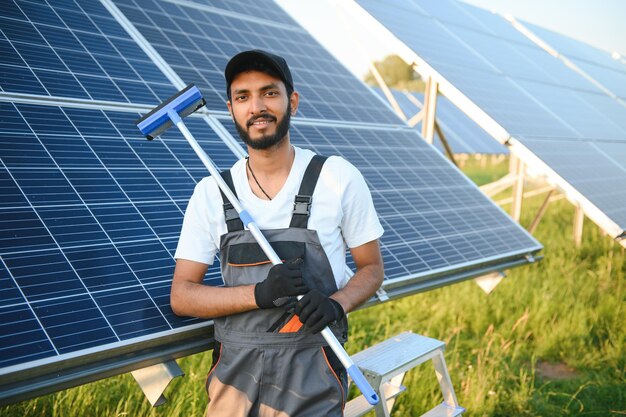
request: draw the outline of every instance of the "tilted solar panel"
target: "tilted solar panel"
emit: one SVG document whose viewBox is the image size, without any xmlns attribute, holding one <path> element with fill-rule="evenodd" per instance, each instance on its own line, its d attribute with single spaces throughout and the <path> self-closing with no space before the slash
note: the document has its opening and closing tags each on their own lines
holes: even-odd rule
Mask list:
<svg viewBox="0 0 626 417">
<path fill-rule="evenodd" d="M 5 0 L 0 3 L 0 89 L 4 92 L 66 97 L 104 101 L 143 103 L 158 103 L 177 91 L 162 73 L 99 2 L 76 2 L 72 0 L 61 2 L 38 2 Z"/>
<path fill-rule="evenodd" d="M 2 79 L 0 97 L 0 185 L 4 197 L 0 203 L 0 280 L 7 285 L 0 288 L 0 402 L 14 401 L 145 366 L 207 348 L 211 338 L 211 322 L 174 316 L 168 304 L 174 252 L 186 204 L 197 180 L 207 172 L 182 136 L 171 130 L 162 139 L 146 142 L 132 122 L 149 109 L 137 103 L 156 103 L 178 87 L 178 78 L 199 83 L 209 100 L 209 109 L 225 115 L 222 73 L 227 57 L 244 48 L 264 47 L 287 56 L 305 104 L 294 128 L 294 136 L 315 150 L 340 152 L 363 169 L 389 231 L 384 253 L 390 266 L 386 283 L 392 297 L 451 283 L 487 272 L 530 262 L 540 245 L 487 200 L 465 178 L 397 118 L 366 86 L 355 78 L 273 3 L 238 2 L 251 9 L 230 2 L 194 4 L 182 0 L 157 2 L 116 2 L 162 57 L 145 46 L 122 15 L 111 18 L 98 3 L 67 1 L 39 7 L 27 1 L 6 3 L 8 27 L 17 22 L 32 33 L 55 29 L 44 43 L 21 39 L 20 31 L 0 31 L 3 50 L 19 50 L 21 41 L 57 57 L 63 65 L 48 69 L 43 62 L 2 61 L 2 65 L 34 80 L 42 70 L 73 80 L 61 88 L 37 78 L 39 87 L 28 92 L 13 78 Z M 231 166 L 239 154 L 217 122 L 205 116 L 188 118 L 188 127 L 221 169 Z M 271 7 L 272 22 L 258 20 L 247 13 L 259 7 Z M 86 55 L 96 64 L 73 67 L 68 56 Z M 82 52 L 67 40 L 85 45 L 85 33 L 105 43 L 92 44 Z M 218 267 L 213 266 L 207 277 L 207 283 L 221 284 Z M 401 155 L 408 150 L 416 153 L 405 160 Z M 111 11 L 111 1 L 101 2 Z M 101 97 L 96 91 L 114 94 Z M 503 237 L 490 230 L 507 232 Z M 13 335 L 23 335 L 16 344 Z"/>
<path fill-rule="evenodd" d="M 102 348 L 133 338 L 154 335 L 199 322 L 195 319 L 176 317 L 169 308 L 169 287 L 173 270 L 173 254 L 187 201 L 197 181 L 207 172 L 181 135 L 171 130 L 160 141 L 148 142 L 132 127 L 138 113 L 22 104 L 0 103 L 0 120 L 9 121 L 0 134 L 0 181 L 3 197 L 0 209 L 0 275 L 3 284 L 0 303 L 0 368 L 95 347 Z M 187 123 L 198 135 L 199 141 L 222 169 L 233 164 L 236 158 L 203 120 L 191 118 Z M 207 277 L 207 283 L 222 283 L 216 268 Z M 20 334 L 19 343 L 9 336 Z"/>
<path fill-rule="evenodd" d="M 450 0 L 435 4 L 426 0 L 414 0 L 401 8 L 394 9 L 385 2 L 370 0 L 359 0 L 356 2 L 413 52 L 416 60 L 422 59 L 435 70 L 439 81 L 456 95 L 455 100 L 492 128 L 491 134 L 502 140 L 508 140 L 500 129 L 504 128 L 507 134 L 520 141 L 519 153 L 534 164 L 542 160 L 545 171 L 569 196 L 586 209 L 586 213 L 614 237 L 619 238 L 626 227 L 626 218 L 623 214 L 624 201 L 617 198 L 622 194 L 614 189 L 612 198 L 575 187 L 585 182 L 584 173 L 564 170 L 565 164 L 554 163 L 554 145 L 557 140 L 565 155 L 583 141 L 593 160 L 603 160 L 602 147 L 606 143 L 614 147 L 626 146 L 626 109 L 587 79 L 563 65 L 560 61 L 534 44 L 501 17 L 470 5 Z M 626 167 L 622 161 L 613 161 L 610 173 L 597 169 L 593 173 L 598 182 L 604 181 L 614 187 L 626 180 Z M 488 117 L 500 127 L 487 123 L 484 116 Z M 355 13 L 362 17 L 362 9 L 354 8 Z M 469 106 L 467 98 L 480 109 Z M 530 147 L 533 156 L 527 153 Z"/>
</svg>

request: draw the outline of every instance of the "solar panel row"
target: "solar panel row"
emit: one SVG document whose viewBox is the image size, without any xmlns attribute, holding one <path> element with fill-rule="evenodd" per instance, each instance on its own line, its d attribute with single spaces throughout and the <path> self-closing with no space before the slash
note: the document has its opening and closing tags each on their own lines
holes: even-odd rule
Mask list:
<svg viewBox="0 0 626 417">
<path fill-rule="evenodd" d="M 416 278 L 443 272 L 453 278 L 456 271 L 487 267 L 496 268 L 512 259 L 525 264 L 527 254 L 540 250 L 540 245 L 487 199 L 473 185 L 407 127 L 374 95 L 272 2 L 117 1 L 117 6 L 170 67 L 153 63 L 141 44 L 128 35 L 129 22 L 109 14 L 111 1 L 65 0 L 53 3 L 13 0 L 0 3 L 0 42 L 3 53 L 0 57 L 0 185 L 3 197 L 0 202 L 0 373 L 0 400 L 54 390 L 59 368 L 69 373 L 74 366 L 89 366 L 101 359 L 86 355 L 149 340 L 156 346 L 172 334 L 180 341 L 174 355 L 189 353 L 185 337 L 200 325 L 197 319 L 175 317 L 169 306 L 169 287 L 174 263 L 172 259 L 186 204 L 197 181 L 207 172 L 181 135 L 172 129 L 161 139 L 147 143 L 133 124 L 141 104 L 156 104 L 177 90 L 162 72 L 173 68 L 179 79 L 199 85 L 207 97 L 209 110 L 223 114 L 225 96 L 221 70 L 229 56 L 243 49 L 266 48 L 284 55 L 291 65 L 303 105 L 294 127 L 295 143 L 329 154 L 339 154 L 354 162 L 365 173 L 387 231 L 383 244 L 388 278 Z M 223 139 L 219 123 L 210 127 L 205 117 L 189 117 L 187 125 L 221 170 L 231 166 L 237 158 Z M 219 269 L 212 267 L 205 281 L 210 284 L 221 284 Z M 92 379 L 98 368 L 94 371 L 72 377 L 74 382 Z M 251 19 L 261 7 L 267 20 Z M 204 322 L 206 338 L 210 339 L 210 322 Z M 52 369 L 41 364 L 59 364 Z M 221 122 L 232 129 L 230 120 Z"/>
<path fill-rule="evenodd" d="M 573 172 L 565 169 L 568 150 L 580 147 L 582 141 L 590 154 L 587 162 L 594 165 L 594 183 L 602 182 L 604 187 L 585 187 L 580 204 L 591 207 L 588 213 L 605 213 L 595 219 L 617 236 L 626 228 L 621 189 L 626 181 L 626 168 L 622 161 L 606 157 L 603 147 L 621 148 L 626 145 L 626 109 L 587 79 L 563 65 L 560 61 L 537 46 L 501 17 L 470 5 L 452 0 L 437 2 L 414 0 L 394 9 L 386 3 L 373 0 L 360 0 L 357 2 L 418 56 L 429 64 L 444 78 L 506 130 L 508 134 L 519 140 L 554 170 L 560 181 L 565 180 L 569 185 L 589 182 L 583 169 Z M 556 143 L 562 150 L 560 157 L 553 154 Z"/>
</svg>

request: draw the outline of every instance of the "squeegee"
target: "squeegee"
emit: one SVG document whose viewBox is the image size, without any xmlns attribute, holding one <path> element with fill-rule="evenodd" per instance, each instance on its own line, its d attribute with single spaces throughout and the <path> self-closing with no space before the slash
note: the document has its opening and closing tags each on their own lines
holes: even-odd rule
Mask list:
<svg viewBox="0 0 626 417">
<path fill-rule="evenodd" d="M 174 125 L 179 129 L 210 173 L 221 190 L 230 202 L 239 215 L 243 223 L 252 234 L 273 265 L 283 263 L 261 231 L 250 214 L 246 211 L 220 175 L 219 171 L 210 158 L 203 150 L 187 128 L 182 119 L 204 106 L 205 102 L 198 88 L 191 84 L 135 122 L 137 126 L 147 139 L 151 140 L 160 135 Z M 321 332 L 324 338 L 341 362 L 356 385 L 370 404 L 374 405 L 379 402 L 379 398 L 360 370 L 355 364 L 329 328 L 325 327 Z"/>
</svg>

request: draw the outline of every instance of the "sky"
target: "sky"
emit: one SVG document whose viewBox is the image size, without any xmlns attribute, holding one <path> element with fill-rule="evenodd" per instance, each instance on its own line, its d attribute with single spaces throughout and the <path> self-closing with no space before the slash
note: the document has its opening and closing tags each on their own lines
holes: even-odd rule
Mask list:
<svg viewBox="0 0 626 417">
<path fill-rule="evenodd" d="M 626 57 L 626 0 L 464 0 L 468 3 L 503 14 L 510 13 L 515 17 L 582 41 L 611 53 L 617 52 Z M 369 63 L 373 60 L 379 60 L 393 52 L 389 47 L 360 27 L 353 25 L 352 21 L 339 4 L 341 0 L 275 0 L 282 6 L 321 43 L 351 71 L 361 79 L 368 70 Z M 355 41 L 358 33 L 359 42 Z"/>
</svg>

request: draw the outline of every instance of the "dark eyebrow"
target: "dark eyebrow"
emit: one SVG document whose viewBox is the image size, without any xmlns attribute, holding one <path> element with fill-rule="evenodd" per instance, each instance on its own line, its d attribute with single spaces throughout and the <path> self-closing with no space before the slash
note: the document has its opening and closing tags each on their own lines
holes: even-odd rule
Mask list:
<svg viewBox="0 0 626 417">
<path fill-rule="evenodd" d="M 272 89 L 279 89 L 279 88 L 278 84 L 274 83 L 270 83 L 272 84 L 269 84 L 260 88 L 259 91 L 266 91 Z"/>
<path fill-rule="evenodd" d="M 276 83 L 271 83 L 269 84 L 264 86 L 260 88 L 259 87 L 259 91 L 265 91 L 273 89 L 279 89 L 279 85 Z M 236 89 L 235 91 L 234 89 L 234 94 L 239 94 L 248 93 L 251 91 L 248 89 Z"/>
</svg>

